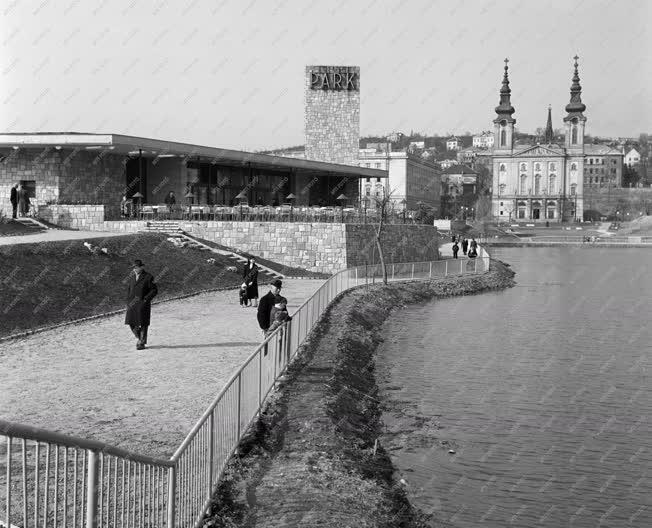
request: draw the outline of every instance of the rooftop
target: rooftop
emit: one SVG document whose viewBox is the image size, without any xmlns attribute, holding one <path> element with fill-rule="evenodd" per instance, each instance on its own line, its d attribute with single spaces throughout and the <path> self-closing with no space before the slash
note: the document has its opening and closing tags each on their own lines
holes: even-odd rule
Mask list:
<svg viewBox="0 0 652 528">
<path fill-rule="evenodd" d="M 147 158 L 162 158 L 199 159 L 216 164 L 245 165 L 255 168 L 280 169 L 292 169 L 304 172 L 315 171 L 339 174 L 356 175 L 362 177 L 386 177 L 386 171 L 382 170 L 324 162 L 255 153 L 168 141 L 115 134 L 106 134 L 71 132 L 34 132 L 32 133 L 8 133 L 0 134 L 0 148 L 75 148 L 93 151 L 135 156 L 140 155 Z"/>
</svg>

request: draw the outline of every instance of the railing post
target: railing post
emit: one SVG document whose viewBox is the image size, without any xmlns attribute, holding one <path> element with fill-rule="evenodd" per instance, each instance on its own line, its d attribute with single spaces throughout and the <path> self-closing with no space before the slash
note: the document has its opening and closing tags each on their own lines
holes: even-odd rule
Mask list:
<svg viewBox="0 0 652 528">
<path fill-rule="evenodd" d="M 477 273 L 477 259 L 474 259 L 474 273 Z"/>
<path fill-rule="evenodd" d="M 464 272 L 464 260 L 460 260 L 460 274 L 463 274 Z"/>
<path fill-rule="evenodd" d="M 448 260 L 445 260 L 445 276 L 449 275 L 448 274 Z"/>
<path fill-rule="evenodd" d="M 395 277 L 395 265 L 396 264 L 392 263 L 392 281 Z"/>
<path fill-rule="evenodd" d="M 258 395 L 259 407 L 259 411 L 262 404 L 262 355 L 259 350 L 258 356 L 259 358 L 259 388 Z"/>
<path fill-rule="evenodd" d="M 167 528 L 175 528 L 176 524 L 175 520 L 176 508 L 176 465 L 168 468 L 168 494 L 167 501 L 168 499 L 167 512 Z"/>
<path fill-rule="evenodd" d="M 431 280 L 432 276 L 432 261 L 430 261 L 429 264 L 429 277 Z"/>
<path fill-rule="evenodd" d="M 355 283 L 357 287 L 358 284 L 358 267 L 356 267 L 355 270 Z"/>
<path fill-rule="evenodd" d="M 412 263 L 411 270 L 411 279 L 414 279 L 414 263 Z"/>
<path fill-rule="evenodd" d="M 210 413 L 209 430 L 209 485 L 208 496 L 211 497 L 214 481 L 214 472 L 213 468 L 214 464 L 214 410 Z"/>
<path fill-rule="evenodd" d="M 242 385 L 241 381 L 242 371 L 240 371 L 238 375 L 238 387 L 237 410 L 237 436 L 238 442 L 240 438 L 241 418 L 241 385 Z"/>
<path fill-rule="evenodd" d="M 98 513 L 97 509 L 98 503 L 98 488 L 99 476 L 98 472 L 99 460 L 98 452 L 93 450 L 87 449 L 87 456 L 88 460 L 87 465 L 87 492 L 86 497 L 87 507 L 85 528 L 97 528 L 97 521 Z"/>
</svg>

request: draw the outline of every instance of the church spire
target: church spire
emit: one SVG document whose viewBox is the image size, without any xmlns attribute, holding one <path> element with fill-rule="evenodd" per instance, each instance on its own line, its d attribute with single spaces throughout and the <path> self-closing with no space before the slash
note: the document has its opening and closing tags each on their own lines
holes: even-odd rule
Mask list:
<svg viewBox="0 0 652 528">
<path fill-rule="evenodd" d="M 507 58 L 503 61 L 505 62 L 504 71 L 504 75 L 500 92 L 500 103 L 495 109 L 497 116 L 493 123 L 498 123 L 501 121 L 506 120 L 507 122 L 514 123 L 515 121 L 512 116 L 515 111 L 514 107 L 511 104 L 511 90 L 509 86 L 508 69 L 508 64 L 509 60 Z"/>
<path fill-rule="evenodd" d="M 580 80 L 578 72 L 578 58 L 577 54 L 574 58 L 574 73 L 570 90 L 571 95 L 569 104 L 565 108 L 568 115 L 564 118 L 564 122 L 575 117 L 584 118 L 582 112 L 586 111 L 586 107 L 581 100 L 581 89 Z"/>
<path fill-rule="evenodd" d="M 551 107 L 549 104 L 548 111 L 548 116 L 547 121 L 544 138 L 544 142 L 548 144 L 549 144 L 553 143 L 554 139 L 554 134 L 552 126 L 551 111 Z"/>
</svg>

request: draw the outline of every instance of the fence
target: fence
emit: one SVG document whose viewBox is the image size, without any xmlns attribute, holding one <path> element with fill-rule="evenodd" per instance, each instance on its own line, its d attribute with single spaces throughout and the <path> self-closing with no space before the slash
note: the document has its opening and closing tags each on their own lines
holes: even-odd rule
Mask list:
<svg viewBox="0 0 652 528">
<path fill-rule="evenodd" d="M 292 320 L 269 336 L 228 381 L 169 460 L 137 455 L 99 442 L 82 439 L 7 422 L 0 421 L 0 527 L 78 527 L 191 528 L 200 524 L 216 485 L 245 431 L 257 416 L 274 386 L 328 305 L 343 291 L 356 286 L 370 285 L 382 279 L 380 264 L 347 269 L 333 275 L 294 313 Z M 425 279 L 450 275 L 473 274 L 488 271 L 490 259 L 485 249 L 479 246 L 477 258 L 387 265 L 388 280 Z"/>
<path fill-rule="evenodd" d="M 529 244 L 535 244 L 539 243 L 544 244 L 548 243 L 573 244 L 618 245 L 626 245 L 630 244 L 641 245 L 647 245 L 652 244 L 652 236 L 608 236 L 604 237 L 588 236 L 537 236 L 535 237 L 524 237 L 517 239 L 513 239 L 514 242 L 525 242 Z"/>
</svg>

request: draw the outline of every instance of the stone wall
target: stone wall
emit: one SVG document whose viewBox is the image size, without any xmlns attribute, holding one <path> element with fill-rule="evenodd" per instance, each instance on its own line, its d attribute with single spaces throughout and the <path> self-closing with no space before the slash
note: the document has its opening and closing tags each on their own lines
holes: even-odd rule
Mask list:
<svg viewBox="0 0 652 528">
<path fill-rule="evenodd" d="M 11 216 L 12 207 L 10 201 L 10 193 L 11 187 L 22 180 L 36 181 L 36 196 L 34 197 L 39 205 L 58 198 L 60 170 L 60 155 L 58 151 L 45 149 L 40 150 L 30 149 L 3 149 L 0 154 L 3 158 L 0 164 L 0 208 L 7 216 Z"/>
<path fill-rule="evenodd" d="M 104 225 L 104 205 L 48 205 L 39 207 L 39 217 L 49 222 L 65 228 L 84 230 L 100 230 L 100 226 Z"/>
<path fill-rule="evenodd" d="M 306 66 L 305 75 L 305 112 L 304 116 L 305 134 L 305 159 L 358 166 L 360 126 L 360 67 L 350 67 Z M 311 89 L 311 74 L 316 72 L 327 73 L 335 70 L 340 71 L 345 70 L 355 75 L 355 83 L 356 89 Z"/>
<path fill-rule="evenodd" d="M 320 272 L 330 273 L 353 266 L 379 263 L 373 225 L 327 223 L 206 221 L 202 222 L 179 222 L 179 227 L 188 234 L 289 266 Z M 386 262 L 418 262 L 438 259 L 438 231 L 431 225 L 407 225 L 391 224 L 385 226 L 383 236 Z M 106 221 L 92 224 L 88 229 L 132 233 L 145 230 L 147 221 Z"/>
<path fill-rule="evenodd" d="M 108 218 L 116 218 L 119 214 L 119 205 L 126 183 L 124 156 L 108 154 L 104 151 L 78 151 L 62 149 L 63 162 L 61 163 L 59 189 L 59 200 L 63 202 L 86 204 L 101 204 L 105 206 L 104 210 Z"/>
<path fill-rule="evenodd" d="M 430 225 L 412 225 L 390 224 L 383 227 L 381 239 L 386 263 L 413 262 L 435 260 L 439 258 L 438 242 L 439 236 L 437 229 Z M 380 262 L 375 237 L 375 226 L 368 224 L 346 224 L 346 239 L 347 267 L 369 264 L 375 264 Z"/>
</svg>

